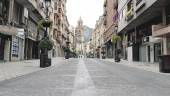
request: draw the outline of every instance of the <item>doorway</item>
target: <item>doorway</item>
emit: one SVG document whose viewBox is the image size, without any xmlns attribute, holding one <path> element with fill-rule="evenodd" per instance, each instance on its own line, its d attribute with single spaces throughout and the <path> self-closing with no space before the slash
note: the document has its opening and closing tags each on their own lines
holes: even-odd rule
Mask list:
<svg viewBox="0 0 170 96">
<path fill-rule="evenodd" d="M 4 40 L 1 36 L 0 38 L 0 60 L 4 60 L 4 50 L 5 42 L 5 38 Z"/>
<path fill-rule="evenodd" d="M 159 57 L 157 57 L 161 55 L 161 43 L 157 43 L 155 44 L 154 45 L 154 62 L 159 62 Z"/>
<path fill-rule="evenodd" d="M 147 46 L 148 52 L 148 62 L 152 61 L 150 59 L 150 54 L 151 56 L 150 51 L 150 46 Z"/>
</svg>

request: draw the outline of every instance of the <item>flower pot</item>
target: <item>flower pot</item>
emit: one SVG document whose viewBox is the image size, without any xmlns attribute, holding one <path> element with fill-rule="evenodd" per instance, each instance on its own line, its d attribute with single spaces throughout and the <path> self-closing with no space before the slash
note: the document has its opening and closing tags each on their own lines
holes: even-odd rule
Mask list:
<svg viewBox="0 0 170 96">
<path fill-rule="evenodd" d="M 161 55 L 163 56 L 159 56 L 159 68 L 160 72 L 166 73 L 170 73 L 170 55 Z"/>
<path fill-rule="evenodd" d="M 44 53 L 42 54 L 40 54 L 40 68 L 43 68 L 47 67 L 47 62 L 46 62 L 48 58 L 48 55 Z"/>
</svg>

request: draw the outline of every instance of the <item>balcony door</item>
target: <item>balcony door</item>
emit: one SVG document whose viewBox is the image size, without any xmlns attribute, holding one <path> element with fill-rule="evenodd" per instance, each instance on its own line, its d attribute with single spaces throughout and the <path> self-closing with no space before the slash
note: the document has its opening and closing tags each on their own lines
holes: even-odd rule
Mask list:
<svg viewBox="0 0 170 96">
<path fill-rule="evenodd" d="M 3 25 L 7 23 L 8 19 L 8 14 L 9 10 L 8 12 L 9 8 L 9 0 L 0 0 L 0 24 L 4 24 Z"/>
</svg>

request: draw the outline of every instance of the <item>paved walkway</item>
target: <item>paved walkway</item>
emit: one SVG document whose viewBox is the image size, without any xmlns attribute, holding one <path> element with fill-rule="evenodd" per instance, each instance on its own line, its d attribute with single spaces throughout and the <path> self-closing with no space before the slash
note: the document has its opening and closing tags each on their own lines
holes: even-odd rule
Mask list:
<svg viewBox="0 0 170 96">
<path fill-rule="evenodd" d="M 39 67 L 40 61 L 38 60 L 23 60 L 25 61 L 13 62 L 4 62 L 0 63 L 0 81 L 1 81 L 13 78 L 24 75 L 38 71 L 43 70 L 41 69 L 44 69 Z M 60 62 L 64 60 L 64 58 L 60 57 L 56 57 L 58 58 L 53 58 L 53 61 L 52 66 L 56 66 L 53 64 L 58 64 L 55 62 Z"/>
<path fill-rule="evenodd" d="M 118 64 L 111 62 L 102 61 L 98 59 L 87 59 L 83 58 L 85 59 L 73 59 L 65 60 L 56 65 L 37 72 L 35 72 L 32 74 L 25 75 L 18 78 L 14 78 L 9 80 L 7 80 L 0 82 L 0 96 L 170 96 L 170 75 L 163 75 L 158 73 L 137 69 L 139 68 L 134 68 L 130 67 L 120 64 Z"/>
<path fill-rule="evenodd" d="M 120 60 L 122 61 L 115 64 L 121 64 L 124 65 L 131 67 L 138 68 L 144 70 L 150 71 L 158 73 L 160 73 L 159 70 L 159 64 L 158 63 L 154 63 L 140 62 L 131 62 L 124 60 Z M 114 62 L 115 63 L 114 60 L 115 59 L 101 59 L 105 61 Z"/>
</svg>

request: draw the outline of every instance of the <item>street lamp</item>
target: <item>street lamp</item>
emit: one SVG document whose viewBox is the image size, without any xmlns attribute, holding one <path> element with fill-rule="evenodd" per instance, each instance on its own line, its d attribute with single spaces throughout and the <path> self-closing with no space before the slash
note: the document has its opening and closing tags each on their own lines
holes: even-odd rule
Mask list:
<svg viewBox="0 0 170 96">
<path fill-rule="evenodd" d="M 47 8 L 51 6 L 51 0 L 45 0 L 45 8 Z"/>
<path fill-rule="evenodd" d="M 51 0 L 46 0 L 44 1 L 45 3 L 46 16 L 45 21 L 47 22 L 49 19 L 49 14 L 48 16 L 49 10 L 50 5 L 51 7 Z M 44 35 L 44 37 L 48 37 L 47 36 L 48 27 L 46 25 L 45 30 L 46 28 Z"/>
<path fill-rule="evenodd" d="M 42 22 L 42 26 L 45 28 L 44 37 L 40 42 L 39 46 L 41 46 L 40 49 L 41 47 L 40 60 L 40 67 L 42 68 L 51 66 L 51 60 L 52 59 L 48 58 L 48 51 L 52 49 L 53 45 L 48 36 L 48 28 L 50 27 L 51 23 L 49 20 L 49 14 L 48 16 L 49 10 L 50 5 L 51 7 L 51 0 L 44 0 L 46 13 L 45 16 L 46 14 L 45 20 Z"/>
<path fill-rule="evenodd" d="M 49 18 L 49 9 L 51 6 L 51 0 L 45 0 L 45 4 L 46 16 L 47 21 Z"/>
<path fill-rule="evenodd" d="M 114 29 L 115 29 L 116 34 L 117 36 L 118 29 L 118 25 L 116 24 Z"/>
<path fill-rule="evenodd" d="M 117 36 L 113 38 L 116 38 L 115 45 L 115 62 L 120 62 L 119 54 L 118 50 L 119 51 L 117 48 L 117 44 L 118 44 L 119 37 L 117 31 L 118 33 L 118 25 L 116 24 L 114 28 L 114 31 L 116 35 L 114 36 Z"/>
</svg>

